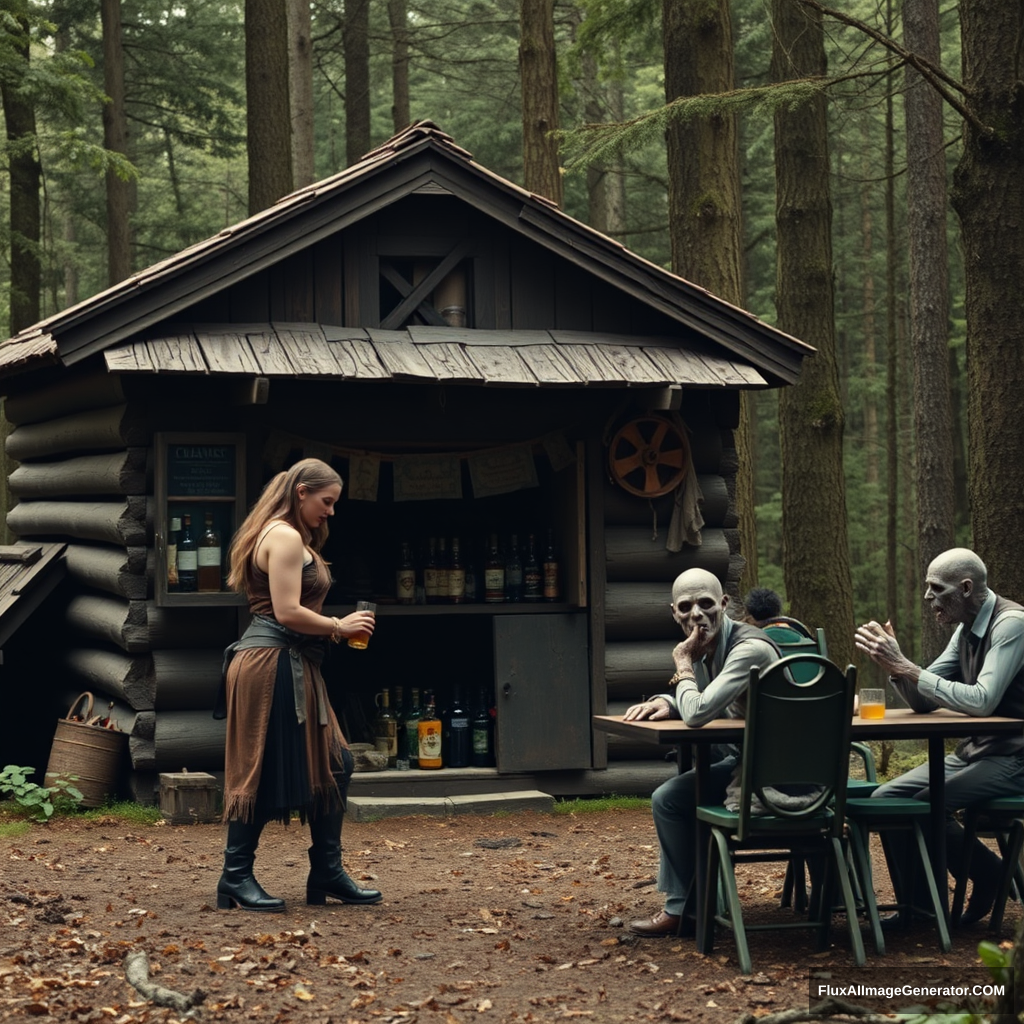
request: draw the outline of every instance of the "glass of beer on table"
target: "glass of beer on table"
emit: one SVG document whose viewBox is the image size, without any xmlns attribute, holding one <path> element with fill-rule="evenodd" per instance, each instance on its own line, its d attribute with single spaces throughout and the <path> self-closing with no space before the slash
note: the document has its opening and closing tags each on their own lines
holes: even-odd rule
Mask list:
<svg viewBox="0 0 1024 1024">
<path fill-rule="evenodd" d="M 882 719 L 885 715 L 885 690 L 881 688 L 862 688 L 859 694 L 859 718 L 864 719 Z"/>
<path fill-rule="evenodd" d="M 353 648 L 362 650 L 367 648 L 370 637 L 369 633 L 361 630 L 353 635 L 348 639 L 348 646 Z M 369 612 L 375 615 L 376 605 L 374 602 L 361 600 L 356 602 L 356 612 L 362 611 Z"/>
</svg>

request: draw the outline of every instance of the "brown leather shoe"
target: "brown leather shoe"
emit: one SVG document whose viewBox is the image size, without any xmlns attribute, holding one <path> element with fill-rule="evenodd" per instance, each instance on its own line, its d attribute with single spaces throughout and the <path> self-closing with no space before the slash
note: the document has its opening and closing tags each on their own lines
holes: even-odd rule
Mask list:
<svg viewBox="0 0 1024 1024">
<path fill-rule="evenodd" d="M 674 935 L 679 931 L 680 919 L 679 915 L 672 915 L 662 910 L 651 919 L 640 919 L 630 922 L 629 928 L 632 932 L 645 937 L 660 937 Z"/>
</svg>

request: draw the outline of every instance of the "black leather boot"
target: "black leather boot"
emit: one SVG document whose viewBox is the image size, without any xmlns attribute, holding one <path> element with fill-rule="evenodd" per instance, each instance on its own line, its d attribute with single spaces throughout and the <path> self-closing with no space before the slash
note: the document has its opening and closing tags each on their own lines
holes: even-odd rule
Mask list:
<svg viewBox="0 0 1024 1024">
<path fill-rule="evenodd" d="M 329 897 L 344 903 L 369 905 L 381 902 L 383 896 L 378 890 L 361 888 L 347 874 L 342 864 L 341 827 L 344 813 L 340 806 L 319 813 L 317 817 L 310 819 L 310 831 L 313 844 L 309 850 L 310 871 L 307 881 L 307 905 L 324 905 Z"/>
<path fill-rule="evenodd" d="M 285 911 L 285 900 L 269 896 L 254 877 L 253 871 L 256 849 L 264 825 L 233 820 L 229 822 L 223 872 L 217 887 L 217 909 L 231 909 L 235 907 L 244 910 L 269 913 L 280 913 Z"/>
</svg>

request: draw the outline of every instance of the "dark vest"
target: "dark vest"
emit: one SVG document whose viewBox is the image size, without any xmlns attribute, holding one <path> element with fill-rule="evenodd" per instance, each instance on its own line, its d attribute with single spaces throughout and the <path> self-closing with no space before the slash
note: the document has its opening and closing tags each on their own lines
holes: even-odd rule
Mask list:
<svg viewBox="0 0 1024 1024">
<path fill-rule="evenodd" d="M 998 596 L 986 631 L 974 647 L 972 634 L 965 629 L 960 632 L 959 655 L 962 682 L 967 685 L 976 685 L 979 673 L 991 646 L 991 634 L 996 621 L 1007 611 L 1024 611 L 1024 606 Z M 973 761 L 981 757 L 1014 753 L 1024 749 L 1024 736 L 1002 736 L 990 735 L 967 738 L 958 745 L 957 754 L 965 760 Z M 1007 687 L 993 715 L 1018 718 L 1024 718 L 1024 666 Z"/>
</svg>

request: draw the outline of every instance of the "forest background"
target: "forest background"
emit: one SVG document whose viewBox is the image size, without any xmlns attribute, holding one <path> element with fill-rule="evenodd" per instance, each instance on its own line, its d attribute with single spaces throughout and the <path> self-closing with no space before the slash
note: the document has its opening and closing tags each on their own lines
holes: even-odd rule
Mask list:
<svg viewBox="0 0 1024 1024">
<path fill-rule="evenodd" d="M 945 640 L 922 605 L 922 572 L 929 559 L 952 544 L 972 545 L 986 558 L 995 590 L 1024 601 L 1024 560 L 1019 558 L 1021 391 L 1024 380 L 1024 198 L 1023 6 L 998 0 L 942 5 L 936 0 L 850 0 L 834 11 L 813 0 L 349 0 L 0 0 L 0 89 L 3 99 L 5 172 L 0 178 L 0 324 L 16 332 L 262 209 L 289 191 L 339 171 L 414 119 L 430 118 L 481 164 L 559 202 L 566 212 L 818 348 L 798 386 L 744 395 L 738 495 L 748 567 L 744 583 L 776 587 L 796 616 L 827 629 L 834 659 L 851 659 L 854 623 L 890 617 L 909 656 L 928 660 Z"/>
</svg>

